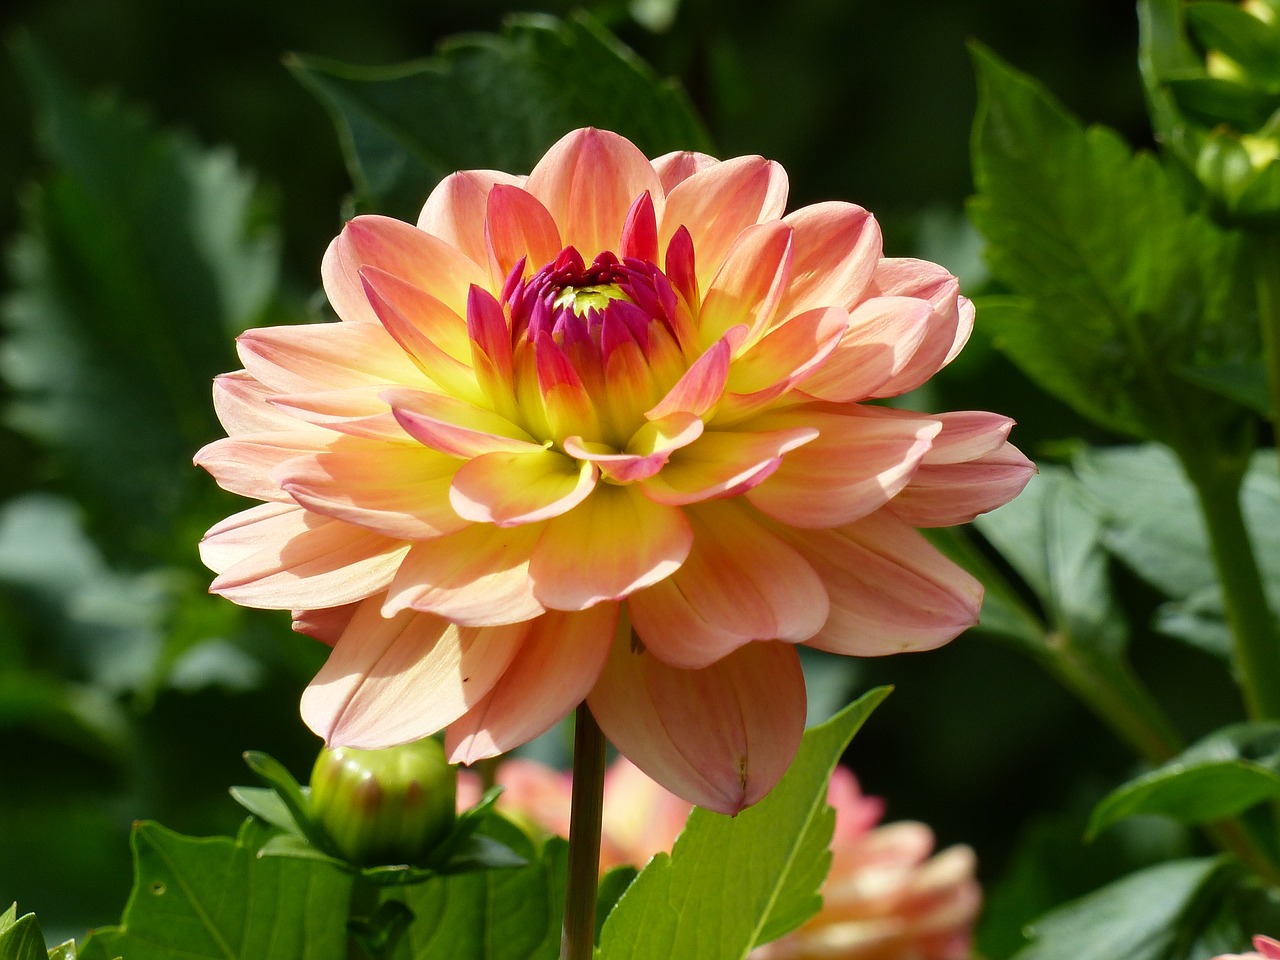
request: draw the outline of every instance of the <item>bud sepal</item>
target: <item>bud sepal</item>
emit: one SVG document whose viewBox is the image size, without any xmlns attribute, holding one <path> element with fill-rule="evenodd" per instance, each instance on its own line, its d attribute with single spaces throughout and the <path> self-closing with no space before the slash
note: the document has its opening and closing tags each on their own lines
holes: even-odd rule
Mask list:
<svg viewBox="0 0 1280 960">
<path fill-rule="evenodd" d="M 249 751 L 243 755 L 248 766 L 267 785 L 263 787 L 232 786 L 230 795 L 256 818 L 274 827 L 276 831 L 258 851 L 258 856 L 275 856 L 324 861 L 348 873 L 357 874 L 377 885 L 388 886 L 418 883 L 436 876 L 522 866 L 529 862 L 492 834 L 510 837 L 510 827 L 493 808 L 502 788 L 488 790 L 476 805 L 458 814 L 451 827 L 410 863 L 367 864 L 349 860 L 326 831 L 313 806 L 310 788 L 301 786 L 282 764 L 263 752 Z"/>
</svg>

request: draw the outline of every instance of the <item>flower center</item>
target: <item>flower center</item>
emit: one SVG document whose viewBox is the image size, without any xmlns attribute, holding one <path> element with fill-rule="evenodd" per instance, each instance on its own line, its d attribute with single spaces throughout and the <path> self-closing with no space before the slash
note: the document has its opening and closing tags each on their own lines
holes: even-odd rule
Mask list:
<svg viewBox="0 0 1280 960">
<path fill-rule="evenodd" d="M 685 307 L 664 273 L 650 261 L 629 257 L 620 260 L 613 252 L 602 252 L 588 265 L 574 247 L 567 247 L 552 261 L 525 278 L 525 263 L 517 264 L 505 283 L 502 298 L 508 312 L 517 369 L 528 369 L 531 376 L 519 379 L 544 391 L 570 377 L 589 399 L 596 419 L 581 433 L 611 444 L 623 444 L 644 421 L 644 412 L 657 403 L 683 371 L 685 365 L 679 330 L 691 328 Z M 558 439 L 562 430 L 552 426 L 550 434 Z"/>
</svg>

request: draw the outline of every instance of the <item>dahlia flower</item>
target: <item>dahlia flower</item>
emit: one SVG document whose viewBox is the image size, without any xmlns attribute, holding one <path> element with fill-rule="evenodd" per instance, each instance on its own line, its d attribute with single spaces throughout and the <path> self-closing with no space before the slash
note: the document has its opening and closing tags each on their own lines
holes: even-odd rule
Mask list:
<svg viewBox="0 0 1280 960">
<path fill-rule="evenodd" d="M 444 728 L 451 760 L 464 763 L 505 752 L 546 730 L 585 699 L 607 737 L 640 767 L 682 797 L 730 814 L 761 798 L 786 770 L 801 737 L 806 699 L 795 643 L 859 657 L 939 647 L 977 620 L 981 588 L 912 528 L 961 523 L 1016 496 L 1034 468 L 1006 439 L 1011 420 L 981 411 L 920 415 L 865 403 L 917 388 L 957 353 L 971 329 L 973 311 L 946 270 L 925 261 L 883 258 L 875 219 L 852 203 L 817 203 L 784 216 L 788 181 L 778 164 L 754 156 L 722 161 L 684 152 L 649 160 L 622 136 L 587 128 L 560 139 L 526 177 L 483 170 L 453 174 L 431 193 L 416 226 L 375 215 L 353 218 L 329 247 L 321 267 L 326 293 L 341 322 L 250 330 L 237 340 L 243 369 L 215 381 L 215 404 L 228 434 L 195 456 L 224 488 L 265 502 L 216 524 L 201 543 L 203 561 L 218 574 L 210 589 L 242 605 L 294 610 L 295 628 L 334 645 L 328 661 L 302 698 L 303 719 L 329 743 L 370 749 L 414 740 Z"/>
<path fill-rule="evenodd" d="M 934 836 L 928 826 L 914 821 L 879 825 L 885 808 L 882 799 L 864 796 L 851 772 L 839 766 L 832 777 L 828 798 L 836 813 L 832 867 L 822 891 L 823 909 L 801 928 L 752 952 L 750 960 L 966 960 L 970 955 L 971 931 L 981 904 L 972 849 L 957 845 L 933 856 Z M 655 853 L 672 849 L 692 807 L 646 776 L 624 758 L 617 759 L 606 772 L 600 867 L 604 869 L 625 864 L 642 867 Z M 554 834 L 567 835 L 570 810 L 570 775 L 533 761 L 517 759 L 500 764 L 495 781 L 505 788 L 497 804 L 502 810 Z M 465 774 L 459 780 L 459 809 L 465 809 L 481 796 L 477 777 Z"/>
<path fill-rule="evenodd" d="M 1219 956 L 1214 960 L 1280 960 L 1280 941 L 1264 936 L 1254 936 L 1253 941 L 1254 951 L 1243 954 L 1232 954 Z"/>
</svg>

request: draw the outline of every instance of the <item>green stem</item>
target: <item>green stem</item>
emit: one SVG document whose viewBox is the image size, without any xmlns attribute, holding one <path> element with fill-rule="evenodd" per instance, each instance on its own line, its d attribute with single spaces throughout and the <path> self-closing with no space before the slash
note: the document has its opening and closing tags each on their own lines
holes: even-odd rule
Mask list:
<svg viewBox="0 0 1280 960">
<path fill-rule="evenodd" d="M 585 702 L 577 708 L 575 729 L 568 872 L 561 952 L 561 960 L 592 960 L 594 947 L 605 764 L 605 738 Z"/>
<path fill-rule="evenodd" d="M 1092 710 L 1123 741 L 1139 756 L 1153 766 L 1164 763 L 1183 750 L 1184 746 L 1172 723 L 1144 684 L 1134 673 L 1124 658 L 1106 659 L 1087 656 L 1073 647 L 1069 639 L 1050 635 L 1048 646 L 1051 655 L 1042 658 L 1045 668 Z"/>
<path fill-rule="evenodd" d="M 1271 402 L 1271 421 L 1280 430 L 1280 233 L 1272 231 L 1250 234 L 1260 329 Z"/>
<path fill-rule="evenodd" d="M 1260 570 L 1242 512 L 1240 493 L 1243 470 L 1214 469 L 1215 465 L 1184 458 L 1184 467 L 1195 488 L 1206 526 L 1226 612 L 1233 638 L 1235 666 L 1249 714 L 1253 719 L 1280 719 L 1280 639 L 1267 599 Z"/>
</svg>

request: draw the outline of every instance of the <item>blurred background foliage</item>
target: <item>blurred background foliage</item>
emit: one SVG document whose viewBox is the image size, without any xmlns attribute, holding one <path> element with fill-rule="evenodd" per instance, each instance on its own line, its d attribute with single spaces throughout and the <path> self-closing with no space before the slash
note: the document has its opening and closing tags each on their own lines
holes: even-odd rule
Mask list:
<svg viewBox="0 0 1280 960">
<path fill-rule="evenodd" d="M 128 823 L 150 817 L 186 833 L 232 832 L 239 815 L 224 788 L 245 779 L 241 751 L 263 748 L 303 773 L 317 745 L 297 718 L 297 694 L 322 659 L 323 647 L 290 633 L 286 617 L 247 611 L 211 597 L 194 546 L 206 527 L 238 506 L 189 462 L 192 452 L 221 433 L 208 402 L 210 377 L 236 367 L 231 336 L 246 326 L 316 318 L 319 257 L 351 207 L 352 184 L 329 115 L 282 59 L 288 53 L 377 67 L 428 56 L 446 36 L 498 29 L 512 11 L 570 12 L 569 5 L 389 0 L 355 9 L 333 0 L 175 4 L 149 0 L 10 0 L 0 18 L 11 52 L 0 64 L 0 227 L 8 256 L 0 371 L 0 703 L 0 901 L 37 911 L 53 940 L 117 918 L 129 887 Z M 1080 116 L 1117 127 L 1137 145 L 1150 142 L 1136 61 L 1137 25 L 1132 6 L 1112 0 L 912 0 L 908 2 L 640 0 L 584 5 L 662 75 L 678 79 L 721 157 L 756 152 L 781 161 L 791 177 L 793 206 L 833 197 L 857 201 L 878 214 L 890 255 L 921 255 L 948 265 L 975 295 L 987 287 L 978 238 L 962 214 L 972 188 L 968 144 L 976 97 L 965 41 L 975 38 L 1036 75 Z M 869 792 L 888 797 L 890 819 L 924 819 L 945 843 L 976 847 L 990 904 L 979 943 L 989 957 L 1009 956 L 1022 942 L 1021 926 L 1047 908 L 1195 842 L 1163 821 L 1131 821 L 1087 846 L 1080 840 L 1091 804 L 1136 768 L 1128 752 L 1032 661 L 978 631 L 929 656 L 844 665 L 827 658 L 811 663 L 817 714 L 878 682 L 897 686 L 847 757 Z M 980 319 L 973 344 L 916 402 L 924 408 L 995 409 L 1020 421 L 1013 439 L 1038 460 L 1068 459 L 1078 438 L 1104 445 L 1113 439 L 1040 391 L 993 351 Z M 1104 559 L 1116 605 L 1132 626 L 1131 656 L 1190 739 L 1234 718 L 1235 690 L 1208 650 L 1172 643 L 1147 629 L 1163 597 L 1127 569 Z M 1116 490 L 1116 473 L 1096 468 L 1094 496 Z"/>
</svg>

